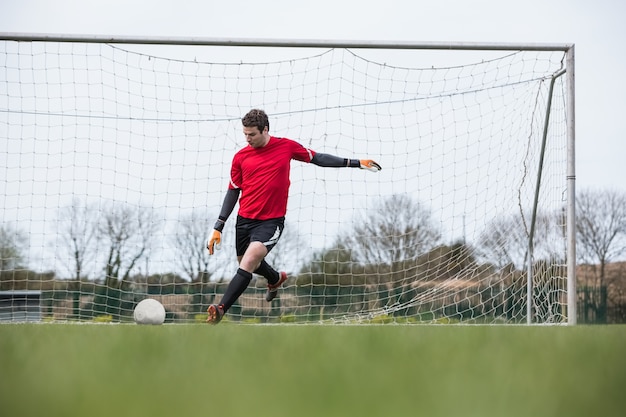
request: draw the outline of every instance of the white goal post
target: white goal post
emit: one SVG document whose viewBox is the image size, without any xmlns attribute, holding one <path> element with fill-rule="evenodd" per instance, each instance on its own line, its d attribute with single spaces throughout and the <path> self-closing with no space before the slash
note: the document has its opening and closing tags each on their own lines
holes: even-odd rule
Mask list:
<svg viewBox="0 0 626 417">
<path fill-rule="evenodd" d="M 5 202 L 0 209 L 0 291 L 17 294 L 38 291 L 41 321 L 132 321 L 133 307 L 144 298 L 156 298 L 167 308 L 166 322 L 203 322 L 207 306 L 220 298 L 237 267 L 234 248 L 234 213 L 225 226 L 223 250 L 210 258 L 205 248 L 206 238 L 218 214 L 229 179 L 230 162 L 235 152 L 245 145 L 240 119 L 251 108 L 263 108 L 270 117 L 270 134 L 291 138 L 314 150 L 348 158 L 374 158 L 384 169 L 375 174 L 360 170 L 323 168 L 293 161 L 286 231 L 267 260 L 291 276 L 272 303 L 264 302 L 265 280 L 257 276 L 226 317 L 229 322 L 364 323 L 576 323 L 574 44 L 536 44 L 133 37 L 0 33 L 0 189 Z M 15 317 L 9 310 L 24 303 L 4 298 L 0 317 Z"/>
</svg>

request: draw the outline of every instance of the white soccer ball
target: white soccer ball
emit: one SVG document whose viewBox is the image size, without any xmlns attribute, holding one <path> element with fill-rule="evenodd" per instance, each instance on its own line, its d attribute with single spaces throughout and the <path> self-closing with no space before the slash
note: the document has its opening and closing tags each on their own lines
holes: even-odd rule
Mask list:
<svg viewBox="0 0 626 417">
<path fill-rule="evenodd" d="M 134 310 L 134 321 L 138 324 L 142 324 L 159 325 L 164 323 L 166 314 L 164 306 L 158 300 L 147 298 L 138 303 Z"/>
</svg>

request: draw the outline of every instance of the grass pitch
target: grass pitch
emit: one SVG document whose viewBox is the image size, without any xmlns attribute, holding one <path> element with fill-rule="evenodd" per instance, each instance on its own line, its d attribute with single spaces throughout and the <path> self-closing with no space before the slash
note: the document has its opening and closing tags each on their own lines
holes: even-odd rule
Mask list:
<svg viewBox="0 0 626 417">
<path fill-rule="evenodd" d="M 139 326 L 131 325 L 24 324 L 0 325 L 0 407 L 4 416 L 80 416 L 89 417 L 148 416 L 325 416 L 569 416 L 623 416 L 626 409 L 626 326 L 404 326 L 394 325 L 372 326 L 255 326 L 224 323 L 218 326 L 194 325 Z"/>
</svg>

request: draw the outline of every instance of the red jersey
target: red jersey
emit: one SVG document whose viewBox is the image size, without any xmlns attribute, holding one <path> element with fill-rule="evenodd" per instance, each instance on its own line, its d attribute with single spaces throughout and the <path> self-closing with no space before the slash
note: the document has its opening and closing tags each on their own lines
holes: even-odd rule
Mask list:
<svg viewBox="0 0 626 417">
<path fill-rule="evenodd" d="M 290 139 L 271 136 L 265 147 L 255 148 L 249 145 L 237 152 L 233 158 L 231 169 L 230 189 L 241 189 L 241 194 L 239 200 L 239 215 L 248 219 L 263 220 L 283 217 L 286 213 L 288 196 L 290 184 L 290 161 L 293 159 L 304 162 L 309 163 L 315 154 L 315 152 Z"/>
</svg>

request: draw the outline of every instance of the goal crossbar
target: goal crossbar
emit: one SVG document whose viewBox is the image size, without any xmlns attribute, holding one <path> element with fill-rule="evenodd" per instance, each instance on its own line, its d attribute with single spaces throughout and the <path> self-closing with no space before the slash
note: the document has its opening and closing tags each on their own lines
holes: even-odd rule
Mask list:
<svg viewBox="0 0 626 417">
<path fill-rule="evenodd" d="M 516 50 L 539 51 L 568 51 L 575 45 L 566 43 L 509 43 L 461 42 L 389 41 L 357 40 L 331 40 L 297 39 L 230 38 L 194 37 L 164 37 L 142 36 L 122 36 L 67 34 L 54 34 L 7 32 L 0 32 L 0 40 L 26 41 L 90 43 L 95 42 L 118 44 L 139 44 L 172 45 L 268 47 L 340 48 L 367 49 L 413 49 L 436 50 L 476 50 L 511 51 Z"/>
</svg>

